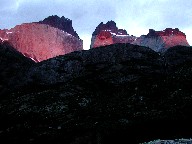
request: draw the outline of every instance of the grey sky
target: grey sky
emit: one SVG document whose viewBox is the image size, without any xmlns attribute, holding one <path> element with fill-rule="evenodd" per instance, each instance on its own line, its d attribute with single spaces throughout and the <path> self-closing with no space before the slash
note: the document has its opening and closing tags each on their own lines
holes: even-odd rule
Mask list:
<svg viewBox="0 0 192 144">
<path fill-rule="evenodd" d="M 79 35 L 84 41 L 84 49 L 89 49 L 91 39 L 91 35 L 97 25 L 101 22 L 105 23 L 110 20 L 114 20 L 119 28 L 127 29 L 128 34 L 138 36 L 148 33 L 148 29 L 162 30 L 168 27 L 173 28 L 178 28 L 186 34 L 188 42 L 192 45 L 192 1 L 190 0 L 0 0 L 1 9 L 0 10 L 0 29 L 11 28 L 18 24 L 37 21 L 42 20 L 47 17 L 51 15 L 65 16 L 73 21 L 73 26 Z"/>
</svg>

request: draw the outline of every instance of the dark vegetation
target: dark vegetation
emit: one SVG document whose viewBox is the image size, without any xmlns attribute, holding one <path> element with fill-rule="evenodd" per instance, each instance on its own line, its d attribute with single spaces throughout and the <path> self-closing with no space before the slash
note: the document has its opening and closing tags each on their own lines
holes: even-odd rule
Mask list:
<svg viewBox="0 0 192 144">
<path fill-rule="evenodd" d="M 121 144 L 125 143 L 136 144 L 157 139 L 167 139 L 190 138 L 192 134 L 191 130 L 192 126 L 192 91 L 191 87 L 192 79 L 192 51 L 191 47 L 176 46 L 162 53 L 158 53 L 148 48 L 144 47 L 127 44 L 116 44 L 85 51 L 80 51 L 61 56 L 35 64 L 15 51 L 4 45 L 0 47 L 0 58 L 1 64 L 0 69 L 1 83 L 1 87 L 4 91 L 1 94 L 0 107 L 0 139 L 6 143 L 17 143 L 24 144 L 29 143 L 80 144 L 103 144 L 112 143 Z M 9 72 L 16 70 L 10 75 L 4 75 L 4 68 Z M 13 70 L 13 65 L 18 66 Z M 2 48 L 7 48 L 3 52 Z"/>
</svg>

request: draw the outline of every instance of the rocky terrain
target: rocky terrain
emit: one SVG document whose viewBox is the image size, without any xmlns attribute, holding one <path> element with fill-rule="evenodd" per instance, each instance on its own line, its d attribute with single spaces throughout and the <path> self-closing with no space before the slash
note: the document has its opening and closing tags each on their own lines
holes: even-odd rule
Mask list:
<svg viewBox="0 0 192 144">
<path fill-rule="evenodd" d="M 179 46 L 177 45 L 185 46 L 189 46 L 189 45 L 186 39 L 186 35 L 177 28 L 174 29 L 170 28 L 166 28 L 165 30 L 161 31 L 156 31 L 152 29 L 150 29 L 148 34 L 147 35 L 143 35 L 135 40 L 135 41 L 131 43 L 134 44 L 148 47 L 158 52 L 161 51 L 163 51 L 174 46 Z"/>
<path fill-rule="evenodd" d="M 1 44 L 0 49 L 0 60 L 5 62 L 0 64 L 0 78 L 4 80 L 0 87 L 5 87 L 10 89 L 4 89 L 4 93 L 0 93 L 0 139 L 6 143 L 34 144 L 51 143 L 58 144 L 62 143 L 69 144 L 103 144 L 110 143 L 121 144 L 126 143 L 137 144 L 158 139 L 177 139 L 184 138 L 189 139 L 192 135 L 191 129 L 192 95 L 191 85 L 192 81 L 192 51 L 191 47 L 181 46 L 176 46 L 171 48 L 164 52 L 158 53 L 149 48 L 141 46 L 129 44 L 114 44 L 94 49 L 73 52 L 65 55 L 56 57 L 51 59 L 36 63 L 24 57 L 19 53 L 14 51 L 9 45 Z M 9 73 L 15 62 L 16 66 L 15 70 L 19 72 L 5 75 L 3 70 L 7 68 Z"/>
<path fill-rule="evenodd" d="M 105 24 L 104 25 L 102 21 L 96 28 L 92 35 L 91 42 L 91 48 L 94 48 L 107 45 L 118 43 L 131 43 L 137 38 L 134 36 L 130 36 L 127 32 L 126 30 L 122 29 L 118 29 L 115 22 L 113 21 L 109 21 Z"/>
<path fill-rule="evenodd" d="M 28 70 L 35 62 L 30 59 L 25 57 L 22 53 L 19 52 L 14 48 L 7 43 L 6 42 L 2 44 L 0 44 L 0 82 L 0 95 L 2 95 L 2 94 L 6 95 L 5 92 L 10 92 L 13 88 L 15 86 L 16 82 L 19 83 L 21 78 L 25 75 L 23 75 L 24 73 L 22 72 L 28 71 Z"/>
<path fill-rule="evenodd" d="M 142 143 L 145 144 L 191 144 L 192 143 L 192 139 L 177 139 L 173 140 L 156 140 L 148 142 Z"/>
<path fill-rule="evenodd" d="M 56 15 L 51 15 L 53 16 L 50 16 L 44 19 L 43 21 L 39 21 L 38 23 L 42 24 L 46 24 L 59 29 L 68 33 L 79 39 L 80 39 L 78 35 L 74 29 L 73 28 L 72 24 L 72 20 L 69 19 L 64 17 L 63 15 L 60 19 L 60 17 Z"/>
<path fill-rule="evenodd" d="M 127 34 L 127 31 L 122 29 L 118 29 L 115 22 L 114 21 L 110 21 L 105 24 L 101 23 L 96 27 L 96 28 L 92 35 L 91 44 L 91 48 L 94 48 L 107 45 L 118 43 L 129 43 L 142 46 L 148 47 L 158 52 L 166 50 L 168 48 L 179 45 L 184 46 L 189 46 L 189 45 L 186 39 L 186 35 L 177 28 L 174 29 L 170 28 L 166 28 L 165 30 L 161 31 L 156 31 L 152 29 L 149 29 L 149 33 L 147 35 L 143 35 L 139 37 L 136 37 L 132 35 Z"/>
<path fill-rule="evenodd" d="M 60 18 L 56 16 L 53 16 L 49 17 L 44 20 L 37 23 L 25 23 L 14 27 L 9 30 L 8 29 L 0 30 L 0 35 L 1 43 L 6 42 L 13 46 L 16 50 L 20 52 L 25 56 L 29 58 L 30 58 L 36 62 L 39 62 L 59 55 L 63 55 L 74 51 L 82 50 L 83 48 L 83 41 L 78 37 L 77 33 L 73 30 L 72 25 L 72 21 L 63 17 Z"/>
</svg>

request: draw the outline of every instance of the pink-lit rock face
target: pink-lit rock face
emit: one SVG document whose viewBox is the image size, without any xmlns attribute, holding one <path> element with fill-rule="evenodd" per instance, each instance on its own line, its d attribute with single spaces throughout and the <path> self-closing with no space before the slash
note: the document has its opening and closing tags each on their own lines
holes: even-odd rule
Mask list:
<svg viewBox="0 0 192 144">
<path fill-rule="evenodd" d="M 115 22 L 114 21 L 110 21 L 105 24 L 101 23 L 96 27 L 96 28 L 92 35 L 91 44 L 91 48 L 95 48 L 101 46 L 113 44 L 118 43 L 129 43 L 137 45 L 144 46 L 148 47 L 156 51 L 161 51 L 171 47 L 179 45 L 184 46 L 189 46 L 189 45 L 186 39 L 186 35 L 177 28 L 174 29 L 170 28 L 166 28 L 165 30 L 161 31 L 156 31 L 152 29 L 149 29 L 149 33 L 147 35 L 143 35 L 139 37 L 138 38 L 132 35 L 127 34 L 127 31 L 122 29 L 118 29 Z"/>
<path fill-rule="evenodd" d="M 108 45 L 113 44 L 112 34 L 108 31 L 101 31 L 98 35 L 94 37 L 93 47 L 96 48 L 94 47 L 98 47 Z"/>
<path fill-rule="evenodd" d="M 169 48 L 175 46 L 179 45 L 184 46 L 189 46 L 189 45 L 186 39 L 186 35 L 177 28 L 174 29 L 170 28 L 166 28 L 165 30 L 161 31 L 156 31 L 152 29 L 150 29 L 148 34 L 147 35 L 143 35 L 135 40 L 135 41 L 131 43 L 134 44 L 148 47 L 156 51 L 161 51 L 161 50 Z"/>
<path fill-rule="evenodd" d="M 18 25 L 13 28 L 9 30 L 0 30 L 0 40 L 3 42 L 7 41 L 7 42 L 24 55 L 30 58 L 36 62 L 39 62 L 59 55 L 63 55 L 74 51 L 82 50 L 83 48 L 83 44 L 82 40 L 79 39 L 66 32 L 59 29 L 46 24 L 32 23 L 28 23 L 24 24 Z"/>
<path fill-rule="evenodd" d="M 122 29 L 118 29 L 115 22 L 114 21 L 110 21 L 105 24 L 101 23 L 100 23 L 96 28 L 92 35 L 91 44 L 91 48 L 94 48 L 107 45 L 118 43 L 129 43 L 133 42 L 136 38 L 136 37 L 128 35 L 126 30 Z"/>
</svg>

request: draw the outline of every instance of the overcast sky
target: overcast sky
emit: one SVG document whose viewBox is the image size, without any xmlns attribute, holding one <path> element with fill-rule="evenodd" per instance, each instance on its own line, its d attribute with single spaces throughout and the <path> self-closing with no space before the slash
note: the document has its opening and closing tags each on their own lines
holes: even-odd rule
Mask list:
<svg viewBox="0 0 192 144">
<path fill-rule="evenodd" d="M 119 28 L 126 29 L 129 34 L 137 36 L 148 33 L 148 29 L 163 30 L 166 28 L 178 28 L 187 35 L 187 39 L 190 45 L 192 45 L 192 0 L 0 0 L 0 29 L 11 28 L 18 24 L 39 21 L 51 15 L 63 16 L 72 20 L 73 23 L 73 27 L 80 37 L 84 42 L 84 49 L 89 49 L 91 38 L 92 33 L 100 22 L 106 23 L 107 21 L 114 20 Z"/>
</svg>

